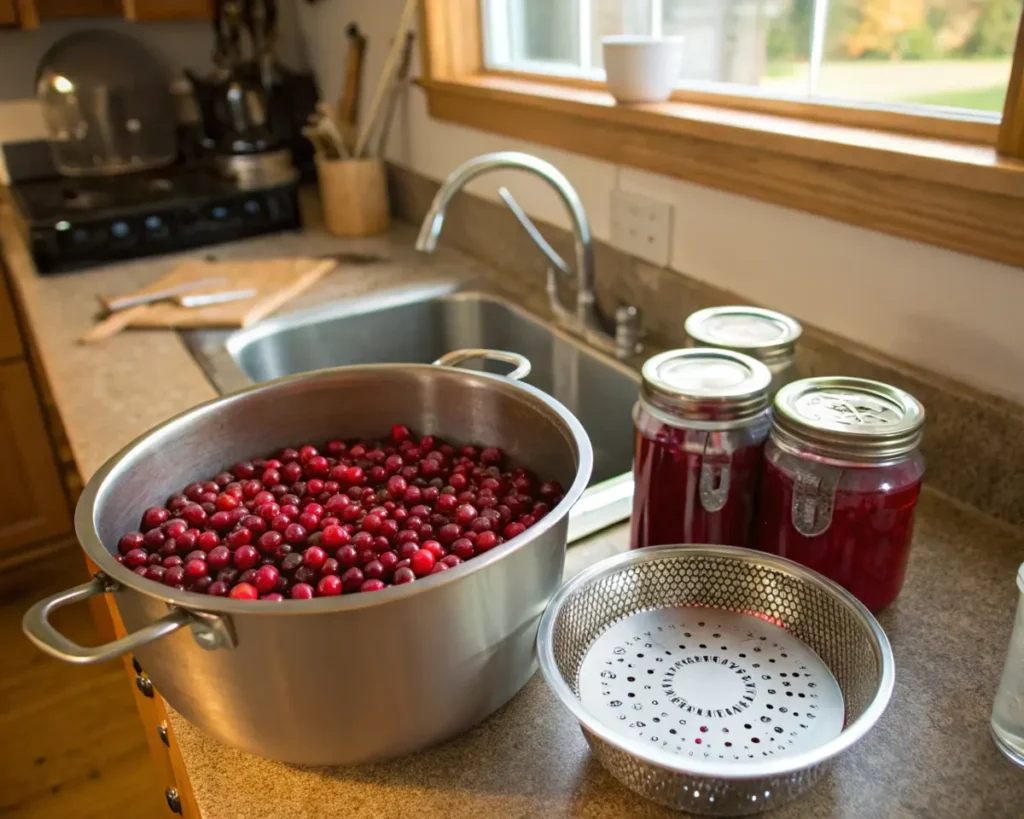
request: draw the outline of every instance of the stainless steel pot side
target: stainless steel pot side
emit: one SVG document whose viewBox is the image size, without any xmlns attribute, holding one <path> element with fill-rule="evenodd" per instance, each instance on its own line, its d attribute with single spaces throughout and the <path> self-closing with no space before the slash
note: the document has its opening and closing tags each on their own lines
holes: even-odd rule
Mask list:
<svg viewBox="0 0 1024 819">
<path fill-rule="evenodd" d="M 569 510 L 587 486 L 594 457 L 584 428 L 563 405 L 533 387 L 500 376 L 443 366 L 395 364 L 341 367 L 280 379 L 203 404 L 157 427 L 114 456 L 88 483 L 76 509 L 75 524 L 81 546 L 102 571 L 92 582 L 39 602 L 24 617 L 25 632 L 45 652 L 72 663 L 98 662 L 132 651 L 164 699 L 188 720 L 219 741 L 258 755 L 295 764 L 347 764 L 395 757 L 455 736 L 489 715 L 516 694 L 536 670 L 534 643 L 540 616 L 561 583 Z M 112 558 L 120 535 L 135 528 L 143 508 L 162 501 L 192 479 L 213 474 L 240 460 L 300 442 L 379 435 L 396 422 L 458 442 L 484 442 L 502 447 L 512 460 L 568 487 L 564 500 L 526 533 L 454 570 L 374 593 L 274 603 L 233 600 L 174 590 L 139 577 Z M 74 645 L 47 622 L 50 610 L 104 592 L 113 594 L 130 636 L 96 648 Z M 520 364 L 514 375 L 521 378 L 530 368 L 522 356 L 471 350 Z M 451 364 L 470 355 L 461 351 L 440 361 Z M 367 695 L 387 708 L 366 707 Z"/>
</svg>

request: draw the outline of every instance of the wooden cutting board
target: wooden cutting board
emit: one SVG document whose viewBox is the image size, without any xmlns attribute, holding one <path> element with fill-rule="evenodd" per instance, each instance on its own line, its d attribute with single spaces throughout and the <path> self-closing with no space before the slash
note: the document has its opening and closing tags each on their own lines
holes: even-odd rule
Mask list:
<svg viewBox="0 0 1024 819">
<path fill-rule="evenodd" d="M 91 329 L 81 340 L 87 343 L 105 339 L 130 326 L 145 327 L 244 327 L 262 319 L 308 288 L 336 265 L 336 260 L 305 257 L 239 261 L 219 261 L 189 260 L 178 265 L 169 272 L 132 296 L 161 291 L 192 281 L 219 279 L 217 285 L 189 291 L 188 295 L 225 291 L 255 289 L 257 294 L 248 299 L 187 309 L 169 301 L 131 307 L 108 316 Z"/>
</svg>

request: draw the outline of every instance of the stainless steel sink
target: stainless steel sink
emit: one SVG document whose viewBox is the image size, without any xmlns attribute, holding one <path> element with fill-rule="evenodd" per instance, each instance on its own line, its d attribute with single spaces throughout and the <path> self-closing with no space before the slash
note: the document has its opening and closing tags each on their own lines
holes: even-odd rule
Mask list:
<svg viewBox="0 0 1024 819">
<path fill-rule="evenodd" d="M 638 376 L 626 367 L 545 324 L 506 300 L 478 292 L 459 292 L 458 285 L 449 283 L 393 290 L 292 313 L 241 331 L 191 331 L 183 333 L 185 341 L 215 386 L 222 392 L 287 375 L 341 365 L 394 362 L 431 362 L 452 349 L 481 347 L 508 350 L 527 356 L 534 368 L 526 381 L 560 400 L 577 416 L 590 435 L 596 457 L 591 486 L 571 514 L 570 539 L 577 539 L 629 516 L 632 493 L 632 431 L 631 410 L 637 396 Z M 480 369 L 502 373 L 504 364 L 481 361 Z"/>
</svg>

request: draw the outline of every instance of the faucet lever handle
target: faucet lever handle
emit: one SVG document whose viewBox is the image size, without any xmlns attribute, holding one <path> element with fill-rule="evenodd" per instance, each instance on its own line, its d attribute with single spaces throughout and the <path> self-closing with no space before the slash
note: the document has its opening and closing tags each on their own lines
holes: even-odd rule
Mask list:
<svg viewBox="0 0 1024 819">
<path fill-rule="evenodd" d="M 498 191 L 499 195 L 503 200 L 524 229 L 537 246 L 545 255 L 553 266 L 567 276 L 573 276 L 572 272 L 565 261 L 554 249 L 542 235 L 536 225 L 525 212 L 506 187 L 502 186 Z"/>
</svg>

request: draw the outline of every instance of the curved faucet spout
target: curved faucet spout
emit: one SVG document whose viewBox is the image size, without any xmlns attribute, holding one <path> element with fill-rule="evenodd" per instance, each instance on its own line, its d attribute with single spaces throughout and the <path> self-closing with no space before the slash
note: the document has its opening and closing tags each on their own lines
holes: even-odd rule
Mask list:
<svg viewBox="0 0 1024 819">
<path fill-rule="evenodd" d="M 513 168 L 534 173 L 549 183 L 568 209 L 572 224 L 577 283 L 576 317 L 587 329 L 601 329 L 603 323 L 598 315 L 594 293 L 594 270 L 592 240 L 589 223 L 580 197 L 566 176 L 549 162 L 522 152 L 496 152 L 479 156 L 467 161 L 452 172 L 440 187 L 422 224 L 416 243 L 417 250 L 430 253 L 434 251 L 443 226 L 447 208 L 454 196 L 472 179 L 494 170 Z"/>
</svg>

